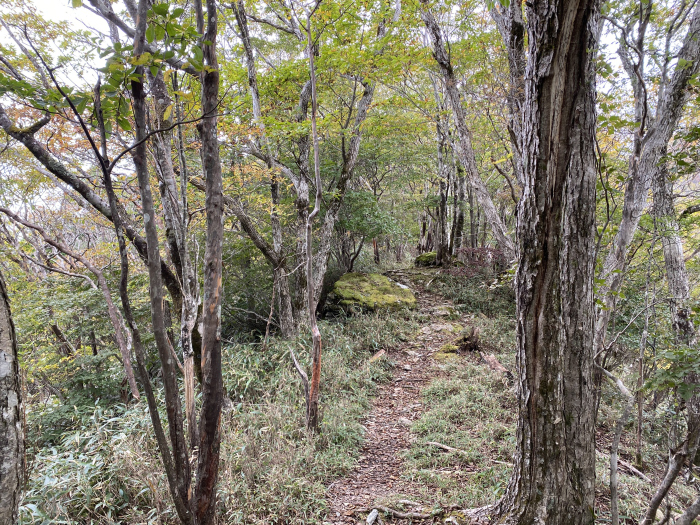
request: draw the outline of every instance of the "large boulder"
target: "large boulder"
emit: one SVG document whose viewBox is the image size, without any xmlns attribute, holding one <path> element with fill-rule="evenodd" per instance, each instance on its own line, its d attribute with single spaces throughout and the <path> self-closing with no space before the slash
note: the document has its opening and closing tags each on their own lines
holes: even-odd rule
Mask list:
<svg viewBox="0 0 700 525">
<path fill-rule="evenodd" d="M 437 253 L 433 251 L 434 252 L 428 252 L 420 255 L 416 257 L 414 262 L 415 266 L 420 267 L 428 267 L 437 265 Z"/>
<path fill-rule="evenodd" d="M 406 286 L 391 280 L 385 276 L 378 274 L 352 273 L 346 273 L 336 282 L 329 297 L 330 301 L 346 309 L 356 308 L 370 310 L 412 308 L 416 307 L 416 299 L 412 291 Z"/>
</svg>

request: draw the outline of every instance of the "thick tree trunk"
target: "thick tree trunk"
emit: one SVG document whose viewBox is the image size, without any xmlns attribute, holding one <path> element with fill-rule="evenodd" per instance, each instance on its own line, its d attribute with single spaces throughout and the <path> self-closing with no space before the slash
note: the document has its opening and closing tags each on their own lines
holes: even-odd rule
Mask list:
<svg viewBox="0 0 700 525">
<path fill-rule="evenodd" d="M 19 363 L 14 325 L 12 319 L 9 301 L 4 280 L 0 273 L 0 523 L 11 525 L 17 522 L 19 505 L 23 480 L 24 443 L 23 420 L 23 412 Z"/>
<path fill-rule="evenodd" d="M 595 76 L 593 59 L 598 13 L 598 0 L 551 0 L 527 5 L 528 35 L 528 56 L 522 138 L 524 190 L 518 209 L 518 269 L 516 278 L 518 351 L 517 355 L 519 416 L 514 471 L 504 497 L 495 510 L 505 524 L 579 525 L 594 523 L 595 442 L 594 437 L 595 403 L 592 342 L 596 159 L 595 154 Z"/>
</svg>

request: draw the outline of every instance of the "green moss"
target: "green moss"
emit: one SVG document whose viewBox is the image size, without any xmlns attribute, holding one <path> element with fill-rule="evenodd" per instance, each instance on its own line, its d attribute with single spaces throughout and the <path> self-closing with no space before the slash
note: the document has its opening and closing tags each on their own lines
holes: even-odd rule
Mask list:
<svg viewBox="0 0 700 525">
<path fill-rule="evenodd" d="M 453 344 L 449 343 L 448 343 L 444 345 L 439 349 L 439 353 L 446 353 L 444 354 L 452 353 L 456 353 L 459 347 Z"/>
<path fill-rule="evenodd" d="M 458 358 L 458 355 L 454 351 L 446 352 L 441 350 L 433 354 L 433 359 L 442 362 Z M 450 344 L 445 346 L 451 346 Z"/>
<path fill-rule="evenodd" d="M 436 266 L 437 254 L 436 252 L 428 252 L 418 256 L 414 261 L 416 266 Z"/>
<path fill-rule="evenodd" d="M 342 307 L 358 307 L 362 309 L 377 310 L 385 309 L 412 308 L 416 307 L 416 299 L 413 293 L 407 288 L 403 288 L 383 275 L 377 274 L 347 273 L 336 282 L 333 289 L 332 298 Z"/>
</svg>

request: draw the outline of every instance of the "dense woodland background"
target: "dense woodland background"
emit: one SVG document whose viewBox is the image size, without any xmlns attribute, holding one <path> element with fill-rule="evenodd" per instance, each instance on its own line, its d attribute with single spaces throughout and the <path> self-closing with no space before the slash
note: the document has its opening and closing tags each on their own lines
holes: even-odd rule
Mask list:
<svg viewBox="0 0 700 525">
<path fill-rule="evenodd" d="M 4 0 L 0 9 L 0 265 L 13 315 L 21 368 L 26 447 L 19 523 L 329 523 L 327 487 L 354 467 L 366 432 L 361 423 L 379 386 L 393 374 L 393 358 L 371 355 L 402 347 L 435 318 L 431 311 L 340 309 L 331 290 L 343 273 L 405 271 L 417 293 L 439 294 L 456 305 L 449 315 L 480 329 L 481 344 L 515 375 L 515 387 L 467 359 L 442 363 L 422 402 L 433 409 L 412 426 L 417 439 L 405 456 L 405 476 L 426 485 L 424 504 L 469 509 L 499 502 L 494 512 L 526 524 L 535 514 L 518 504 L 527 490 L 508 465 L 517 449 L 516 468 L 539 429 L 557 428 L 556 399 L 540 384 L 543 412 L 527 415 L 531 381 L 581 381 L 586 415 L 576 422 L 592 439 L 567 447 L 590 463 L 565 458 L 543 463 L 553 483 L 532 481 L 546 495 L 568 476 L 591 480 L 585 518 L 546 518 L 545 523 L 650 523 L 666 519 L 689 524 L 700 511 L 694 463 L 700 440 L 699 359 L 695 331 L 699 274 L 700 3 L 680 0 L 552 2 L 554 11 L 576 13 L 573 25 L 538 34 L 536 7 L 479 0 L 428 2 L 254 0 L 229 3 L 73 0 L 74 18 L 69 24 L 46 18 L 44 1 Z M 540 337 L 553 349 L 578 340 L 582 358 L 530 375 L 528 337 L 538 323 L 529 294 L 547 288 L 541 316 L 561 321 Z M 570 46 L 562 89 L 536 76 L 558 62 L 544 55 Z M 546 185 L 533 137 L 569 145 L 548 160 Z M 561 112 L 534 111 L 533 100 L 563 104 Z M 463 452 L 440 456 L 428 442 L 447 443 Z M 533 457 L 557 457 L 546 442 Z M 468 477 L 455 479 L 443 473 L 447 467 Z M 464 430 L 485 425 L 478 438 Z"/>
</svg>

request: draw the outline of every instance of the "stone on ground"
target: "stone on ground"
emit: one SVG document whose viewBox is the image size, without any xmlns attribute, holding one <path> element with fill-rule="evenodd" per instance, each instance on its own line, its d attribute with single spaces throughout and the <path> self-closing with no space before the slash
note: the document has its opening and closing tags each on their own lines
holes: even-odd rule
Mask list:
<svg viewBox="0 0 700 525">
<path fill-rule="evenodd" d="M 416 298 L 412 291 L 404 285 L 402 286 L 386 277 L 380 274 L 346 273 L 335 284 L 329 299 L 344 308 L 357 308 L 365 310 L 392 310 L 402 308 L 414 308 L 416 304 Z"/>
<path fill-rule="evenodd" d="M 427 252 L 416 257 L 415 262 L 414 260 L 415 265 L 419 267 L 436 266 L 437 258 L 437 252 Z"/>
</svg>

